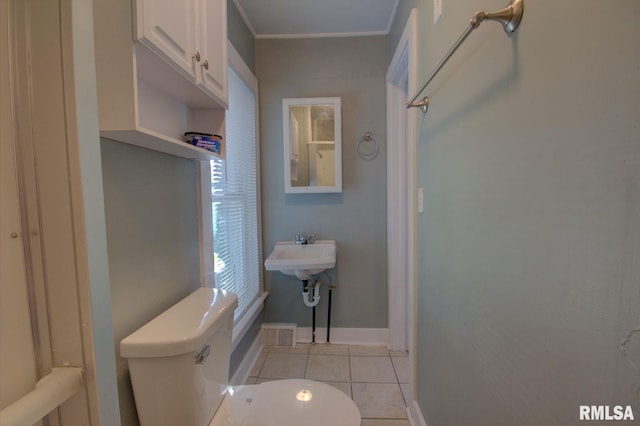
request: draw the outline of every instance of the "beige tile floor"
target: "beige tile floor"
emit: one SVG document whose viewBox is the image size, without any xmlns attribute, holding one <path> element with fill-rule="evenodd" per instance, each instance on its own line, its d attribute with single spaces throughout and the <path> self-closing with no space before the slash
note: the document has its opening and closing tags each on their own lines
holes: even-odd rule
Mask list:
<svg viewBox="0 0 640 426">
<path fill-rule="evenodd" d="M 359 408 L 362 418 L 362 426 L 409 426 L 406 414 L 406 404 L 408 388 L 408 355 L 403 352 L 389 352 L 386 347 L 325 344 L 297 344 L 295 349 L 265 348 L 259 357 L 250 374 L 247 384 L 254 384 L 276 379 L 303 378 L 324 382 L 337 388 L 352 398 Z"/>
</svg>

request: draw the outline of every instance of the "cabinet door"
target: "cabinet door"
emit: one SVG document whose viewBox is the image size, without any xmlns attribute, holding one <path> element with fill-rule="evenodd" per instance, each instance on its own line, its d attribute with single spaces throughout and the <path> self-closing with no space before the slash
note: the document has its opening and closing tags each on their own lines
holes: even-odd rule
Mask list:
<svg viewBox="0 0 640 426">
<path fill-rule="evenodd" d="M 193 57 L 195 52 L 194 15 L 194 0 L 137 0 L 137 22 L 136 35 L 139 40 L 175 66 L 194 82 L 195 80 L 195 61 Z"/>
<path fill-rule="evenodd" d="M 198 83 L 201 88 L 220 100 L 226 106 L 228 102 L 227 87 L 227 51 L 226 0 L 197 0 L 197 13 L 196 36 L 197 49 L 202 53 L 202 57 L 197 66 Z"/>
</svg>

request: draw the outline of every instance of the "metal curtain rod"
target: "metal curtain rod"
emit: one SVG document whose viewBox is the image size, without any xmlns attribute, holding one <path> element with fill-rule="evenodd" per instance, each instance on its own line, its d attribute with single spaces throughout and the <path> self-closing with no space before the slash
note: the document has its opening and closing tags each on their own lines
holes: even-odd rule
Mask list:
<svg viewBox="0 0 640 426">
<path fill-rule="evenodd" d="M 486 20 L 491 20 L 503 24 L 504 29 L 507 34 L 515 32 L 521 21 L 524 9 L 524 0 L 511 0 L 507 7 L 498 11 L 493 13 L 489 13 L 482 11 L 476 12 L 470 20 L 469 25 L 445 56 L 435 68 L 411 100 L 406 105 L 407 108 L 418 107 L 426 114 L 429 104 L 429 96 L 424 97 L 420 102 L 415 102 L 418 97 L 465 40 L 471 32 L 480 26 L 480 24 Z"/>
</svg>

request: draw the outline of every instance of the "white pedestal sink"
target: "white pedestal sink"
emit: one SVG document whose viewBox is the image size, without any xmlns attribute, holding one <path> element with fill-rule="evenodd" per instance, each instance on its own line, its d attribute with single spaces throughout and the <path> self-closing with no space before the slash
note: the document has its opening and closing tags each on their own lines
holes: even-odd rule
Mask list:
<svg viewBox="0 0 640 426">
<path fill-rule="evenodd" d="M 265 268 L 269 271 L 279 271 L 287 275 L 296 276 L 298 279 L 305 280 L 309 279 L 311 275 L 317 274 L 327 269 L 335 267 L 336 257 L 336 243 L 332 240 L 319 240 L 312 244 L 297 244 L 293 241 L 277 242 L 274 248 L 265 261 Z"/>
</svg>

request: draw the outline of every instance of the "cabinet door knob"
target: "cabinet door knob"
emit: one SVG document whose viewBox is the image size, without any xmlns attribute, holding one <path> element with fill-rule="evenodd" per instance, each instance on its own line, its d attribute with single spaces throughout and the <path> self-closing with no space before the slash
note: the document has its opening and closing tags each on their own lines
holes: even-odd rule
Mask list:
<svg viewBox="0 0 640 426">
<path fill-rule="evenodd" d="M 200 52 L 196 50 L 193 55 L 193 56 L 197 62 L 200 62 L 201 58 Z"/>
<path fill-rule="evenodd" d="M 203 60 L 201 66 L 206 70 L 210 69 L 209 68 L 209 65 L 207 60 L 205 60 L 207 59 Z"/>
</svg>

